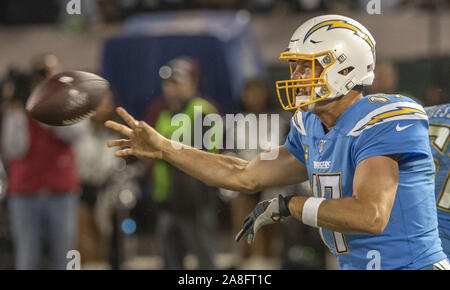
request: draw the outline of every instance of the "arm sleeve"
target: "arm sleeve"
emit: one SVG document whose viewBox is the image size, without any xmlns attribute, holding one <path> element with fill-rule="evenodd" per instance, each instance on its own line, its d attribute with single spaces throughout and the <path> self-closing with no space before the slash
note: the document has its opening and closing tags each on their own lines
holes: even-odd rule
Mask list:
<svg viewBox="0 0 450 290">
<path fill-rule="evenodd" d="M 354 161 L 356 165 L 363 160 L 373 156 L 397 154 L 402 154 L 401 160 L 414 160 L 426 158 L 431 154 L 429 146 L 428 129 L 428 120 L 403 120 L 387 122 L 373 127 L 367 130 L 360 135 L 354 147 Z"/>
<path fill-rule="evenodd" d="M 292 123 L 296 121 L 292 117 L 290 130 L 284 145 L 288 151 L 292 154 L 300 161 L 304 164 L 306 163 L 305 158 L 305 154 L 302 143 L 301 144 L 300 137 L 297 127 Z"/>
</svg>

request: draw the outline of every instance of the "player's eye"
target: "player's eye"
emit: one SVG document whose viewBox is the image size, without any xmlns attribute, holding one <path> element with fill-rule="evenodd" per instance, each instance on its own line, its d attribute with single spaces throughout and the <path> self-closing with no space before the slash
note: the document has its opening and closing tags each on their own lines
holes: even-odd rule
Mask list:
<svg viewBox="0 0 450 290">
<path fill-rule="evenodd" d="M 304 64 L 300 61 L 295 61 L 294 66 L 294 71 L 295 71 L 299 72 L 303 74 L 305 69 L 305 68 Z"/>
</svg>

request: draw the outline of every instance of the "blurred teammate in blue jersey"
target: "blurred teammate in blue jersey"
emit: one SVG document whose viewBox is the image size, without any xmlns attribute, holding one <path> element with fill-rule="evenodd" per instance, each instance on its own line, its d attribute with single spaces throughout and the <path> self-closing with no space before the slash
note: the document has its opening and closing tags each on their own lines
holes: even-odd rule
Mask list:
<svg viewBox="0 0 450 290">
<path fill-rule="evenodd" d="M 442 246 L 448 258 L 450 257 L 450 186 L 449 182 L 450 174 L 450 152 L 447 148 L 450 138 L 450 104 L 444 104 L 425 108 L 429 118 L 429 132 L 432 152 L 436 168 L 435 179 L 435 192 L 437 211 L 438 215 L 439 233 L 442 242 Z"/>
<path fill-rule="evenodd" d="M 123 109 L 118 107 L 118 112 L 130 127 L 108 120 L 105 125 L 124 134 L 128 139 L 110 141 L 107 146 L 119 146 L 116 156 L 133 155 L 164 160 L 208 184 L 240 192 L 253 193 L 266 188 L 294 184 L 309 180 L 314 193 L 314 197 L 284 196 L 260 202 L 244 221 L 243 228 L 236 237 L 237 242 L 247 234 L 250 244 L 261 226 L 283 220 L 286 216 L 292 216 L 308 225 L 319 228 L 323 241 L 336 256 L 341 269 L 450 269 L 438 235 L 433 176 L 435 169 L 428 139 L 428 118 L 423 108 L 409 98 L 398 95 L 362 95 L 363 87 L 373 84 L 375 64 L 375 41 L 367 29 L 352 19 L 336 15 L 327 15 L 314 18 L 306 22 L 295 31 L 286 50 L 279 56 L 290 63 L 290 80 L 277 81 L 276 86 L 280 102 L 285 110 L 297 109 L 292 118 L 290 132 L 284 145 L 279 147 L 277 158 L 268 159 L 262 153 L 250 161 L 232 157 L 208 153 L 189 147 L 173 146 L 174 142 L 163 137 L 144 122 L 138 122 Z"/>
</svg>

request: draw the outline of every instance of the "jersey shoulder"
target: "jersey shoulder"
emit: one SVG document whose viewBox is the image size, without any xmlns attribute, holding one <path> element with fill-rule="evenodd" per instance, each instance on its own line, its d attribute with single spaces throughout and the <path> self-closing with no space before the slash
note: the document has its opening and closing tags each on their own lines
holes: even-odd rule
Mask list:
<svg viewBox="0 0 450 290">
<path fill-rule="evenodd" d="M 374 128 L 380 128 L 394 125 L 393 121 L 398 121 L 395 124 L 403 120 L 407 120 L 411 121 L 418 120 L 423 120 L 427 122 L 428 118 L 424 109 L 422 106 L 410 98 L 402 95 L 373 94 L 364 97 L 353 105 L 357 105 L 351 115 L 353 125 L 352 125 L 348 131 L 347 136 L 358 136 L 364 132 Z"/>
<path fill-rule="evenodd" d="M 423 107 L 415 101 L 409 97 L 398 94 L 373 94 L 362 97 L 363 98 L 354 104 L 357 105 L 357 111 L 363 114 L 368 114 L 375 111 L 383 111 L 388 110 L 391 108 L 400 106 L 407 107 L 419 107 L 423 113 L 424 111 Z"/>
<path fill-rule="evenodd" d="M 427 107 L 426 106 L 425 110 L 427 114 L 430 119 L 444 119 L 444 120 L 448 125 L 450 122 L 450 103 L 446 104 L 444 104 Z"/>
<path fill-rule="evenodd" d="M 429 120 L 422 106 L 410 98 L 402 95 L 375 94 L 366 96 L 356 102 L 343 113 L 342 120 L 339 124 L 339 130 L 349 136 L 358 136 L 363 132 L 377 126 L 398 120 Z M 317 128 L 317 126 L 321 126 L 321 122 L 316 115 L 310 112 L 304 112 L 297 109 L 292 118 L 291 124 L 296 130 L 298 134 L 306 136 Z"/>
</svg>

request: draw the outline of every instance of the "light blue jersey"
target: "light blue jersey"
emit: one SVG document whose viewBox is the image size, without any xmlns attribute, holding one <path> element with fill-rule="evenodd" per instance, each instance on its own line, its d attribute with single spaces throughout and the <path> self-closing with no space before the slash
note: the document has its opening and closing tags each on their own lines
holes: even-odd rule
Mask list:
<svg viewBox="0 0 450 290">
<path fill-rule="evenodd" d="M 450 176 L 450 152 L 447 147 L 449 143 L 450 135 L 450 104 L 442 104 L 444 105 L 435 106 L 426 108 L 430 124 L 429 133 L 430 137 L 431 149 L 436 167 L 435 184 L 435 193 L 437 210 L 438 216 L 439 232 L 442 242 L 442 246 L 446 254 L 450 259 L 450 184 L 449 180 Z"/>
<path fill-rule="evenodd" d="M 438 235 L 436 210 L 434 194 L 434 166 L 428 138 L 428 118 L 423 108 L 409 98 L 398 95 L 378 95 L 365 96 L 352 105 L 339 117 L 334 127 L 326 134 L 319 118 L 313 113 L 297 111 L 291 120 L 291 129 L 285 144 L 286 148 L 307 166 L 310 183 L 315 195 L 329 199 L 338 199 L 352 196 L 354 171 L 359 162 L 373 156 L 396 154 L 402 154 L 399 160 L 399 183 L 389 222 L 383 232 L 379 235 L 357 234 L 344 234 L 321 228 L 320 233 L 325 243 L 336 256 L 341 269 L 420 269 L 446 258 Z"/>
</svg>

